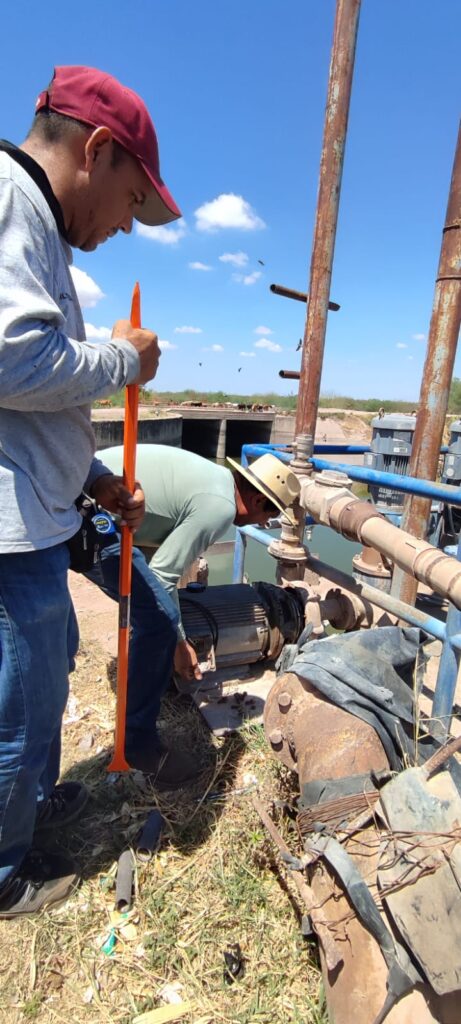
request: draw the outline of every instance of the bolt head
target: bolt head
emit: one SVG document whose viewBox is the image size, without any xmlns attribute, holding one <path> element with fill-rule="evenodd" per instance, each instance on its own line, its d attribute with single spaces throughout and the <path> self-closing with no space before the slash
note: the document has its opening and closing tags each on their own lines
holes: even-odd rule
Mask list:
<svg viewBox="0 0 461 1024">
<path fill-rule="evenodd" d="M 292 698 L 290 694 L 286 691 L 282 691 L 278 697 L 278 705 L 281 710 L 288 710 L 292 703 Z"/>
<path fill-rule="evenodd" d="M 282 732 L 278 729 L 273 729 L 269 735 L 269 740 L 272 746 L 280 746 L 283 742 L 283 737 Z"/>
</svg>

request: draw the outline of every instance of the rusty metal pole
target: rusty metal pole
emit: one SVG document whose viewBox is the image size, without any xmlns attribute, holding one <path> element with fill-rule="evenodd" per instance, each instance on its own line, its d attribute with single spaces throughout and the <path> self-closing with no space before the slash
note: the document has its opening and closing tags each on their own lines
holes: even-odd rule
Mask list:
<svg viewBox="0 0 461 1024">
<path fill-rule="evenodd" d="M 360 7 L 360 0 L 338 0 L 336 12 L 324 127 L 315 228 L 311 260 L 310 277 L 295 432 L 297 441 L 299 435 L 309 438 L 312 454 L 319 399 L 325 337 L 343 163 Z"/>
<path fill-rule="evenodd" d="M 419 401 L 420 405 L 416 423 L 411 458 L 408 472 L 410 476 L 435 480 L 437 475 L 440 446 L 442 441 L 461 318 L 461 128 L 460 124 L 438 268 L 427 349 Z M 426 534 L 431 501 L 418 496 L 411 496 L 405 503 L 402 519 L 402 528 L 417 538 L 424 538 Z M 396 567 L 394 573 L 391 593 L 395 597 L 410 604 L 416 603 L 417 580 Z"/>
<path fill-rule="evenodd" d="M 311 258 L 310 281 L 307 297 L 307 308 L 293 449 L 295 454 L 289 466 L 299 477 L 312 474 L 313 468 L 309 460 L 313 452 L 328 308 L 343 162 L 360 6 L 361 0 L 337 0 L 324 126 L 315 227 Z M 277 580 L 302 579 L 308 554 L 304 544 L 305 514 L 299 503 L 295 503 L 296 526 L 283 519 L 281 538 L 272 542 L 269 551 L 278 561 Z"/>
</svg>

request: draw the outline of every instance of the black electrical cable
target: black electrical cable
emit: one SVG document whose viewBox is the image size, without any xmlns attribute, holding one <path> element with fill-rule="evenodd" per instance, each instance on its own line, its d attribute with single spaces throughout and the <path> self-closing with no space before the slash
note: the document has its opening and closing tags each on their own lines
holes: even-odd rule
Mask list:
<svg viewBox="0 0 461 1024">
<path fill-rule="evenodd" d="M 216 652 L 219 638 L 219 629 L 217 621 L 213 613 L 204 605 L 189 597 L 186 597 L 181 594 L 180 599 L 180 604 L 185 603 L 191 605 L 200 611 L 207 622 L 207 623 L 210 628 L 213 646 Z"/>
</svg>

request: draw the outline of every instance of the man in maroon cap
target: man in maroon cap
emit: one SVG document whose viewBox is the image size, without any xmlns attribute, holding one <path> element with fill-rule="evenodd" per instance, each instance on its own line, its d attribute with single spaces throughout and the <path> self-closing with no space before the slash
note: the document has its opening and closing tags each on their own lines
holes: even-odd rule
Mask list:
<svg viewBox="0 0 461 1024">
<path fill-rule="evenodd" d="M 70 272 L 71 246 L 90 252 L 120 230 L 129 234 L 135 218 L 146 224 L 165 224 L 181 214 L 160 176 L 158 149 L 154 127 L 142 99 L 109 75 L 87 67 L 57 67 L 51 85 L 38 97 L 34 124 L 20 148 L 2 141 L 0 147 L 0 450 L 0 916 L 9 917 L 32 913 L 66 898 L 78 878 L 74 864 L 58 851 L 43 853 L 36 848 L 38 834 L 74 819 L 88 798 L 79 782 L 58 785 L 61 721 L 67 698 L 68 677 L 79 638 L 67 583 L 69 546 L 82 521 L 74 502 L 83 490 L 135 528 L 142 520 L 145 496 L 137 484 L 134 496 L 94 457 L 95 443 L 90 416 L 91 403 L 131 383 L 144 384 L 155 376 L 160 356 L 156 334 L 132 328 L 127 320 L 116 321 L 110 342 L 100 346 L 86 341 L 82 316 Z"/>
</svg>

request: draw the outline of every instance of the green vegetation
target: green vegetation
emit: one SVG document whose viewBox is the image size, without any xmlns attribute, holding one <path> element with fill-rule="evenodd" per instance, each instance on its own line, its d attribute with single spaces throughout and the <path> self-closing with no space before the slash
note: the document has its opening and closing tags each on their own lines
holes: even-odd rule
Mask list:
<svg viewBox="0 0 461 1024">
<path fill-rule="evenodd" d="M 451 384 L 449 399 L 449 413 L 461 413 L 461 379 L 454 377 Z"/>
<path fill-rule="evenodd" d="M 223 403 L 230 402 L 235 403 L 273 405 L 283 410 L 292 411 L 296 410 L 297 395 L 281 395 L 273 392 L 247 395 L 226 393 L 222 391 L 210 392 L 203 392 L 190 389 L 178 392 L 168 391 L 159 392 L 141 388 L 140 395 L 140 403 L 147 405 L 156 405 L 165 406 L 169 404 L 179 405 L 184 402 L 201 402 L 205 404 Z M 319 406 L 321 410 L 336 409 L 350 411 L 354 410 L 372 413 L 376 413 L 382 407 L 385 413 L 411 413 L 417 406 L 416 402 L 394 400 L 379 398 L 362 399 L 333 394 L 327 394 L 320 397 Z M 461 414 L 461 379 L 454 377 L 450 389 L 448 412 L 454 414 Z M 103 403 L 118 408 L 124 404 L 124 394 L 122 390 Z M 95 402 L 96 407 L 101 403 Z"/>
</svg>

